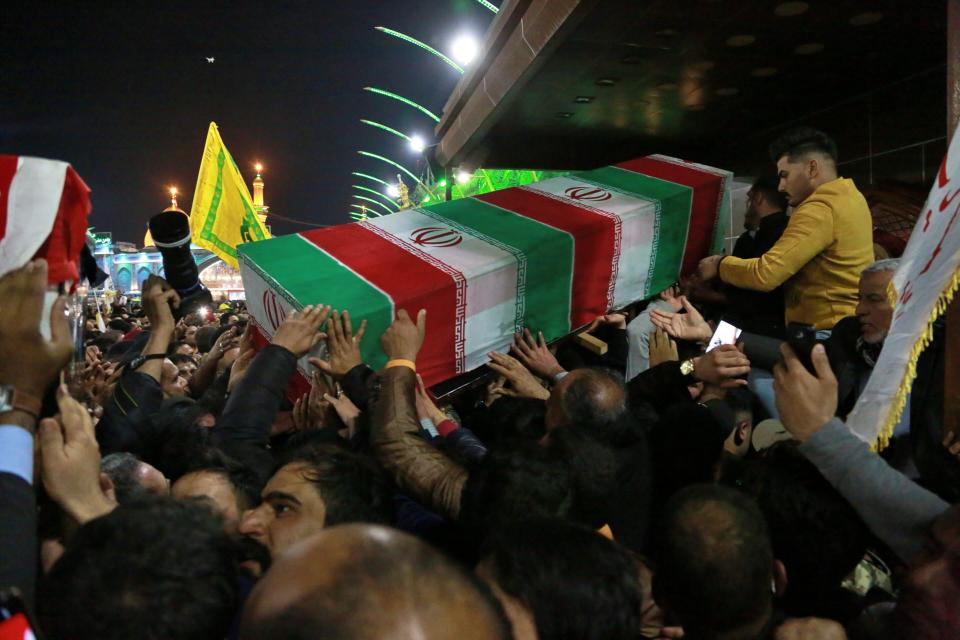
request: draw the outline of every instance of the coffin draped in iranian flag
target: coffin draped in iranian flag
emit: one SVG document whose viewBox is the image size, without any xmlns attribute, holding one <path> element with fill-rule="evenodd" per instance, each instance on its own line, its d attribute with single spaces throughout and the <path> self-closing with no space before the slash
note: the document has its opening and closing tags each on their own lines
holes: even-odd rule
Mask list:
<svg viewBox="0 0 960 640">
<path fill-rule="evenodd" d="M 316 303 L 349 310 L 355 329 L 363 318 L 369 323 L 361 348 L 365 362 L 377 369 L 386 362 L 378 339 L 401 308 L 413 315 L 421 308 L 427 309 L 427 336 L 416 364 L 427 385 L 433 385 L 485 364 L 488 351 L 506 349 L 514 333 L 524 327 L 543 332 L 548 341 L 566 335 L 607 311 L 650 297 L 674 283 L 680 273 L 692 271 L 701 257 L 720 250 L 724 236 L 721 222 L 729 220 L 731 172 L 655 155 L 612 166 L 353 223 L 240 245 L 238 251 L 248 307 L 260 342 L 266 342 L 289 312 Z M 301 374 L 310 372 L 305 358 L 298 365 Z"/>
</svg>

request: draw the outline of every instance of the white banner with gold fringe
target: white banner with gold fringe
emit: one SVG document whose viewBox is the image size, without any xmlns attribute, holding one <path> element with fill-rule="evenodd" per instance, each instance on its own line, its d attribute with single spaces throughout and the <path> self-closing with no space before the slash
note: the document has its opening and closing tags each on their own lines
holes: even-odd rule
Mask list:
<svg viewBox="0 0 960 640">
<path fill-rule="evenodd" d="M 896 298 L 893 320 L 878 361 L 867 385 L 847 420 L 847 425 L 853 433 L 879 450 L 886 446 L 903 410 L 915 376 L 917 359 L 932 338 L 932 324 L 943 314 L 960 284 L 960 135 L 955 133 L 932 188 L 893 279 L 891 296 Z"/>
</svg>

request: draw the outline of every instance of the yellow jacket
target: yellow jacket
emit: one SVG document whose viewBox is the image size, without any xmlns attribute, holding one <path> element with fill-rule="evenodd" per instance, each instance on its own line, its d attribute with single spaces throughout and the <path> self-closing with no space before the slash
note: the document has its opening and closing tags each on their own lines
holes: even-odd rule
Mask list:
<svg viewBox="0 0 960 640">
<path fill-rule="evenodd" d="M 858 282 L 862 270 L 873 262 L 872 218 L 865 199 L 850 179 L 838 178 L 820 186 L 795 209 L 782 236 L 768 252 L 756 259 L 724 258 L 720 264 L 719 273 L 721 280 L 741 288 L 768 292 L 785 283 L 785 321 L 809 324 L 818 329 L 831 329 L 843 317 L 854 314 L 858 296 Z"/>
</svg>

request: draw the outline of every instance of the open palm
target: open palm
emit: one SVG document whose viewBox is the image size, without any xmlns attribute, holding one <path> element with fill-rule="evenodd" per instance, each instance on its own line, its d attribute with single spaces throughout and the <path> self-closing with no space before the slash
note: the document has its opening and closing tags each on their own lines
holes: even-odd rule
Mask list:
<svg viewBox="0 0 960 640">
<path fill-rule="evenodd" d="M 667 332 L 672 338 L 693 341 L 709 341 L 713 331 L 703 317 L 689 301 L 686 296 L 682 296 L 679 300 L 686 313 L 666 312 L 656 309 L 651 310 L 650 319 L 655 326 Z"/>
</svg>

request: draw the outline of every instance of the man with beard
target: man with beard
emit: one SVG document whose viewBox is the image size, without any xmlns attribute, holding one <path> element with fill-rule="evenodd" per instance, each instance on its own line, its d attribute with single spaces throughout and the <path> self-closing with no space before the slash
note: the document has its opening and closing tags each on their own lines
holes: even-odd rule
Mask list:
<svg viewBox="0 0 960 640">
<path fill-rule="evenodd" d="M 374 463 L 362 455 L 332 444 L 307 445 L 290 453 L 262 490 L 260 505 L 243 513 L 238 529 L 240 534 L 265 549 L 271 559 L 298 541 L 329 526 L 355 522 L 385 524 L 391 521 L 391 495 L 387 483 Z M 257 560 L 263 569 L 264 554 L 260 552 Z"/>
</svg>

